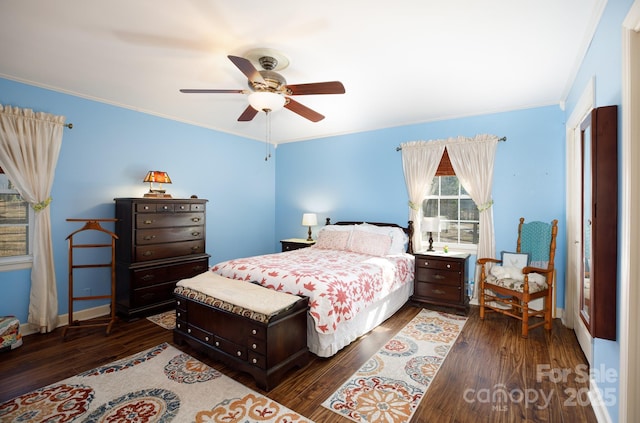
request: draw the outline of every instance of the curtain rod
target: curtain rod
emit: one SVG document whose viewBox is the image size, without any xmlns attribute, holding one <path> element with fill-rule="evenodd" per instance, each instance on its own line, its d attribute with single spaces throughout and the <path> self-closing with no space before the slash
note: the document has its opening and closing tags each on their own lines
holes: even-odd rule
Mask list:
<svg viewBox="0 0 640 423">
<path fill-rule="evenodd" d="M 73 124 L 71 123 L 67 123 L 69 124 L 64 124 L 62 125 L 68 128 L 68 129 L 72 129 L 73 128 Z"/>
<path fill-rule="evenodd" d="M 498 139 L 499 142 L 506 142 L 507 138 L 506 136 L 503 137 Z M 401 151 L 403 147 L 399 146 L 397 148 L 396 146 L 396 151 Z"/>
</svg>

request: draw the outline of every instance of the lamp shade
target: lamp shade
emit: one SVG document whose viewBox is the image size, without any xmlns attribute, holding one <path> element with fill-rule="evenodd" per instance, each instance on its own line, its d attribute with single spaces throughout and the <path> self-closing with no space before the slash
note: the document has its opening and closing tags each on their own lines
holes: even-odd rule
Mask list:
<svg viewBox="0 0 640 423">
<path fill-rule="evenodd" d="M 440 221 L 439 217 L 424 217 L 422 221 L 421 228 L 422 232 L 440 232 Z"/>
<path fill-rule="evenodd" d="M 265 91 L 257 91 L 259 92 L 254 92 L 249 95 L 248 98 L 250 104 L 255 110 L 260 111 L 268 111 L 273 112 L 282 109 L 286 101 L 284 96 L 273 92 Z"/>
<path fill-rule="evenodd" d="M 149 171 L 145 177 L 143 181 L 143 182 L 147 182 L 152 183 L 150 182 L 161 183 L 166 183 L 171 184 L 171 180 L 167 172 L 161 171 Z"/>
<path fill-rule="evenodd" d="M 317 215 L 314 213 L 304 213 L 303 215 L 302 222 L 302 226 L 316 226 L 317 224 Z"/>
</svg>

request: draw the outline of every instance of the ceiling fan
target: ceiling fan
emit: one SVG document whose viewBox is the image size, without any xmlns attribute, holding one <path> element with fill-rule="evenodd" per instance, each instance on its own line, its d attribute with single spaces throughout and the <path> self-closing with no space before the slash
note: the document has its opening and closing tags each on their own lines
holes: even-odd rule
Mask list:
<svg viewBox="0 0 640 423">
<path fill-rule="evenodd" d="M 231 55 L 227 56 L 231 61 L 248 79 L 249 90 L 239 89 L 179 89 L 183 93 L 236 93 L 249 94 L 249 100 L 250 104 L 239 117 L 237 121 L 251 121 L 260 110 L 267 113 L 278 110 L 283 107 L 288 109 L 313 122 L 317 122 L 324 119 L 323 115 L 294 100 L 289 96 L 304 95 L 329 94 L 342 94 L 346 92 L 342 82 L 336 81 L 288 85 L 284 77 L 275 71 L 285 68 L 288 64 L 288 60 L 272 50 L 257 49 L 247 54 L 254 57 L 264 70 L 258 70 L 248 58 Z"/>
</svg>

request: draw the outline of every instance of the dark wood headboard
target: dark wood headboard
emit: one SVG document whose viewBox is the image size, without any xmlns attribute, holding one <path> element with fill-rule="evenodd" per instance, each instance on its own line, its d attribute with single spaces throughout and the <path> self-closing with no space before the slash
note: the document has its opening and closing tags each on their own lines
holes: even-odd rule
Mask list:
<svg viewBox="0 0 640 423">
<path fill-rule="evenodd" d="M 375 222 L 371 222 L 367 221 L 366 223 L 377 226 L 384 226 L 397 227 L 403 230 L 408 236 L 408 244 L 407 251 L 409 254 L 413 254 L 413 241 L 412 241 L 414 230 L 413 221 L 408 221 L 408 224 L 406 228 L 394 223 Z M 366 222 L 358 221 L 340 221 L 333 224 L 336 225 L 355 225 L 364 223 Z M 328 225 L 332 224 L 329 217 L 327 217 L 325 224 Z"/>
</svg>

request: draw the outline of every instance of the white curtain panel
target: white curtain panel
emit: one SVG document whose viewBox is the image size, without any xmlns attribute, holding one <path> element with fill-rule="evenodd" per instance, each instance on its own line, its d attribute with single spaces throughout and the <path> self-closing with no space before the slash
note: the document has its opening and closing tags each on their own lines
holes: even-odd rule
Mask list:
<svg viewBox="0 0 640 423">
<path fill-rule="evenodd" d="M 472 138 L 460 137 L 448 140 L 447 149 L 453 169 L 461 184 L 469 194 L 479 210 L 479 240 L 477 254 L 477 258 L 488 257 L 495 257 L 495 238 L 493 216 L 492 186 L 495 155 L 498 141 L 498 137 L 491 135 L 478 135 Z M 478 267 L 476 265 L 475 280 L 479 280 Z M 477 284 L 474 284 L 474 290 L 477 291 Z M 476 292 L 472 297 L 477 298 Z"/>
<path fill-rule="evenodd" d="M 5 172 L 23 198 L 29 203 L 36 213 L 33 231 L 33 261 L 31 275 L 31 286 L 28 322 L 38 327 L 41 332 L 49 332 L 56 328 L 58 317 L 58 300 L 52 247 L 50 213 L 48 205 L 51 201 L 50 195 L 56 166 L 61 146 L 65 117 L 9 106 L 0 105 L 0 163 Z"/>
<path fill-rule="evenodd" d="M 445 148 L 445 143 L 441 140 L 435 141 L 412 141 L 401 144 L 403 168 L 409 200 L 409 220 L 413 221 L 414 226 L 413 243 L 414 248 L 417 252 L 421 244 L 421 240 L 422 202 L 436 172 Z"/>
</svg>

